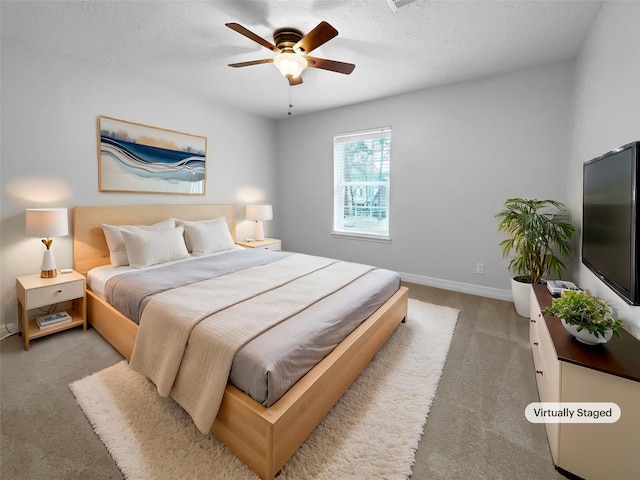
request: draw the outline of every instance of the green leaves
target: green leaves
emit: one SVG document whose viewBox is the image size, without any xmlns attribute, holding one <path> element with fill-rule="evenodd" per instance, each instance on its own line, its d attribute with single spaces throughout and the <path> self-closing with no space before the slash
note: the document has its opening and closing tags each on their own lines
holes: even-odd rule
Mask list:
<svg viewBox="0 0 640 480">
<path fill-rule="evenodd" d="M 560 278 L 566 267 L 559 256 L 569 256 L 571 252 L 570 240 L 576 230 L 574 226 L 569 223 L 566 207 L 559 201 L 516 198 L 510 198 L 505 201 L 503 210 L 497 213 L 496 217 L 501 219 L 497 229 L 506 233 L 509 237 L 500 243 L 503 248 L 503 256 L 508 257 L 513 250 L 516 256 L 510 261 L 509 267 L 516 276 L 526 277 L 529 283 L 539 283 L 546 273 L 553 273 Z"/>
<path fill-rule="evenodd" d="M 551 305 L 542 311 L 543 314 L 552 315 L 564 320 L 567 324 L 577 326 L 577 332 L 586 328 L 590 333 L 604 338 L 604 334 L 611 329 L 616 337 L 621 337 L 619 330 L 622 326 L 622 322 L 613 317 L 611 308 L 606 301 L 592 295 L 586 291 L 566 291 L 559 297 L 553 299 Z"/>
</svg>

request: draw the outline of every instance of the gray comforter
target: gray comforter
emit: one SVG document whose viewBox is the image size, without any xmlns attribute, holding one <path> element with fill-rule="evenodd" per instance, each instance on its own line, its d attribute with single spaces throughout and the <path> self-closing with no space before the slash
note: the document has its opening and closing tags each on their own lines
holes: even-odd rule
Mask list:
<svg viewBox="0 0 640 480">
<path fill-rule="evenodd" d="M 396 292 L 401 283 L 397 273 L 381 269 L 375 269 L 333 294 L 317 302 L 306 309 L 255 338 L 240 349 L 234 359 L 229 379 L 231 383 L 265 406 L 271 406 L 296 382 L 382 304 Z M 145 306 L 152 295 L 170 289 L 213 278 L 244 269 L 277 261 L 291 253 L 255 249 L 251 250 L 235 251 L 215 256 L 198 258 L 153 269 L 130 272 L 111 278 L 106 284 L 105 297 L 113 306 L 138 323 Z"/>
<path fill-rule="evenodd" d="M 105 299 L 119 311 L 132 320 L 139 323 L 144 308 L 152 295 L 171 289 L 218 277 L 244 269 L 271 263 L 291 254 L 284 252 L 275 252 L 259 249 L 261 250 L 235 250 L 225 254 L 205 257 L 198 257 L 185 261 L 171 264 L 158 268 L 146 270 L 135 270 L 113 277 L 107 281 L 105 288 Z"/>
</svg>

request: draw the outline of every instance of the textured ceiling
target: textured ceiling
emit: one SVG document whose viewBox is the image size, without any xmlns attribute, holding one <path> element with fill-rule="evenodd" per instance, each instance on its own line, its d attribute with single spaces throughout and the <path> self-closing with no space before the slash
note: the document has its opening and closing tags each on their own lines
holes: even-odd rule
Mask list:
<svg viewBox="0 0 640 480">
<path fill-rule="evenodd" d="M 1 34 L 51 49 L 133 76 L 178 88 L 183 91 L 269 118 L 287 118 L 290 90 L 296 115 L 347 105 L 421 89 L 574 58 L 601 6 L 600 1 L 436 1 L 416 0 L 401 7 L 394 13 L 385 0 L 327 1 L 295 1 L 289 0 L 245 1 L 1 1 Z M 313 52 L 313 56 L 357 64 L 355 71 L 349 76 L 317 69 L 307 69 L 303 74 L 304 83 L 291 88 L 272 64 L 233 69 L 226 64 L 273 57 L 270 51 L 224 26 L 228 22 L 237 22 L 271 42 L 274 29 L 287 26 L 308 32 L 324 19 L 340 31 L 339 35 Z"/>
</svg>

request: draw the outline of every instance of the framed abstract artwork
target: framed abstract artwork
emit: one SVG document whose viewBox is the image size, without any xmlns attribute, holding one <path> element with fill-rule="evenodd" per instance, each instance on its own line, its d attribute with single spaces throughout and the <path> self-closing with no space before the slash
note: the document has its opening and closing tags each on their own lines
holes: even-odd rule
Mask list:
<svg viewBox="0 0 640 480">
<path fill-rule="evenodd" d="M 206 137 L 135 123 L 104 116 L 98 116 L 98 132 L 99 190 L 103 192 L 123 192 L 204 195 L 206 184 L 206 163 L 207 141 Z"/>
</svg>

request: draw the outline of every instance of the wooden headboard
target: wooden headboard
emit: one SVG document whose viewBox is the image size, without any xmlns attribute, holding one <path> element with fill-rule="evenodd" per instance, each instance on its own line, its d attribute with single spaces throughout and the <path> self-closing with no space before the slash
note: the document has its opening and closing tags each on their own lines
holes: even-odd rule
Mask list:
<svg viewBox="0 0 640 480">
<path fill-rule="evenodd" d="M 190 221 L 211 219 L 224 216 L 229 227 L 232 237 L 235 241 L 236 220 L 235 205 L 185 204 L 181 205 L 146 205 L 124 206 L 74 206 L 73 217 L 74 232 L 73 249 L 74 269 L 84 275 L 92 268 L 110 263 L 109 252 L 102 228 L 102 224 L 117 225 L 149 225 L 160 222 L 172 217 Z"/>
</svg>

